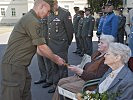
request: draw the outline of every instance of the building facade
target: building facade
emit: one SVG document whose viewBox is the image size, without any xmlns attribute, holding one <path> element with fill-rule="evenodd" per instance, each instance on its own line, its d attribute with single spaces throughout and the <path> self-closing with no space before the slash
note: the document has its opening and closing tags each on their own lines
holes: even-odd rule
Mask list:
<svg viewBox="0 0 133 100">
<path fill-rule="evenodd" d="M 133 8 L 133 0 L 123 0 L 123 6 L 126 8 Z"/>
<path fill-rule="evenodd" d="M 33 7 L 34 0 L 0 0 L 0 25 L 10 25 L 14 24 L 26 13 Z M 59 6 L 63 7 L 64 8 L 69 10 L 70 11 L 72 16 L 74 15 L 74 12 L 73 7 L 76 6 L 81 7 L 79 8 L 83 10 L 85 6 L 86 8 L 87 6 L 87 0 L 58 0 Z"/>
</svg>

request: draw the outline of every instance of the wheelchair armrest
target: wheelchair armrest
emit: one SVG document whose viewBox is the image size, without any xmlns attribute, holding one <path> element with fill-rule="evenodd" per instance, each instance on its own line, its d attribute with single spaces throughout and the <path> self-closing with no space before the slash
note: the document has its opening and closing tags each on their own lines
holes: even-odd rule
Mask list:
<svg viewBox="0 0 133 100">
<path fill-rule="evenodd" d="M 86 88 L 90 86 L 98 85 L 101 78 L 97 78 L 99 79 L 95 79 L 87 81 L 84 85 L 82 89 L 82 92 L 85 91 Z"/>
<path fill-rule="evenodd" d="M 85 83 L 84 85 L 89 84 L 95 82 L 100 81 L 101 78 L 97 78 L 99 79 L 93 79 L 86 82 Z"/>
</svg>

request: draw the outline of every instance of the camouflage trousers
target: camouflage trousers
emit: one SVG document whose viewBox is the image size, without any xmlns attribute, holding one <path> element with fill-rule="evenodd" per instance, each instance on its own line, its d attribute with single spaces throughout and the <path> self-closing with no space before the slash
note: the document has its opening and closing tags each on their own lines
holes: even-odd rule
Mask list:
<svg viewBox="0 0 133 100">
<path fill-rule="evenodd" d="M 3 64 L 1 65 L 2 75 L 1 91 L 1 100 L 31 100 L 31 93 L 30 89 L 31 85 L 31 76 L 29 72 L 27 67 L 21 65 L 19 66 L 18 64 L 18 66 L 11 64 Z"/>
</svg>

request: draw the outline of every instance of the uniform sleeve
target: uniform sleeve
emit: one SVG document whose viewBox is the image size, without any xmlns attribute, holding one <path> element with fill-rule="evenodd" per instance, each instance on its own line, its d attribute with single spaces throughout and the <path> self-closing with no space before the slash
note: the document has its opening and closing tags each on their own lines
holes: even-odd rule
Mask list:
<svg viewBox="0 0 133 100">
<path fill-rule="evenodd" d="M 71 17 L 70 12 L 67 12 L 64 18 L 64 22 L 67 35 L 69 44 L 70 45 L 73 38 L 74 29 L 73 28 L 72 21 Z"/>
<path fill-rule="evenodd" d="M 35 45 L 41 45 L 46 43 L 46 42 L 43 35 L 43 30 L 41 26 L 41 23 L 33 21 L 30 23 L 30 21 L 27 25 L 28 34 L 29 36 L 32 40 L 32 44 Z"/>
</svg>

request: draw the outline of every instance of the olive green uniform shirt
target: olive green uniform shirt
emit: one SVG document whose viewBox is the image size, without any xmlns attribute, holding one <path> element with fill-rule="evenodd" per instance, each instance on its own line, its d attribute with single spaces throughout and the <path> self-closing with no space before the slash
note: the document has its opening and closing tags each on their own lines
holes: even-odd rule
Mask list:
<svg viewBox="0 0 133 100">
<path fill-rule="evenodd" d="M 6 63 L 10 64 L 19 65 L 28 66 L 30 63 L 32 58 L 36 52 L 37 46 L 38 45 L 40 45 L 45 44 L 45 40 L 43 36 L 43 34 L 41 30 L 41 23 L 40 23 L 38 18 L 37 17 L 36 13 L 32 10 L 30 10 L 27 14 L 23 16 L 15 26 L 10 36 L 8 43 L 7 49 L 3 58 L 2 63 Z"/>
</svg>

